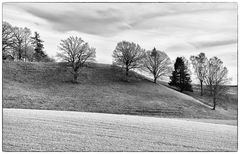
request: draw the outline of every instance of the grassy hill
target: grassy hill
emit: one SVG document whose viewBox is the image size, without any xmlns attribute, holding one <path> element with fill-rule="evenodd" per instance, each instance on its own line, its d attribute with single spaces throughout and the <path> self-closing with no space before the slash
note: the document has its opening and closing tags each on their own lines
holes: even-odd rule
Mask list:
<svg viewBox="0 0 240 154">
<path fill-rule="evenodd" d="M 238 90 L 237 86 L 230 85 L 226 85 L 228 89 L 226 93 L 219 95 L 217 99 L 217 110 L 221 110 L 221 114 L 222 113 L 237 117 L 238 111 Z M 213 98 L 210 94 L 207 89 L 207 87 L 203 86 L 204 95 L 202 96 L 200 96 L 201 91 L 200 86 L 201 85 L 193 84 L 193 92 L 189 92 L 185 91 L 183 93 L 192 97 L 196 99 L 209 106 L 213 106 Z M 178 89 L 172 86 L 168 85 L 168 83 L 166 82 L 162 82 L 162 81 L 158 83 L 160 83 L 163 85 L 164 85 L 169 88 L 179 91 Z"/>
<path fill-rule="evenodd" d="M 232 115 L 226 111 L 219 110 L 213 111 L 209 108 L 201 104 L 193 98 L 162 85 L 157 85 L 146 79 L 142 76 L 134 72 L 130 72 L 130 77 L 126 80 L 123 72 L 119 68 L 104 64 L 90 64 L 82 69 L 79 78 L 79 84 L 71 84 L 72 75 L 69 71 L 70 69 L 63 63 L 35 63 L 13 62 L 3 62 L 3 108 L 10 108 L 43 109 L 55 110 L 78 111 L 124 114 L 146 115 L 164 117 L 193 118 L 226 119 L 236 119 L 236 115 Z"/>
</svg>

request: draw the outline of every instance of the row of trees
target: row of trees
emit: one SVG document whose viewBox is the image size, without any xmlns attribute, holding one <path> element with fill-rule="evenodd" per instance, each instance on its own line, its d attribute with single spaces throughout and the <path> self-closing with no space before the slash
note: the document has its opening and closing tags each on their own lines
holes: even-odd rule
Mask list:
<svg viewBox="0 0 240 154">
<path fill-rule="evenodd" d="M 162 76 L 169 76 L 172 69 L 171 63 L 170 59 L 165 52 L 159 51 L 154 48 L 154 49 L 150 51 L 146 51 L 137 44 L 131 42 L 123 41 L 118 43 L 113 53 L 114 64 L 125 68 L 126 72 L 126 76 L 128 76 L 128 71 L 131 69 L 142 69 L 149 73 L 153 75 L 153 80 L 156 84 L 157 79 Z M 226 92 L 226 86 L 223 86 L 230 80 L 227 76 L 228 71 L 226 67 L 223 66 L 223 62 L 217 57 L 213 57 L 208 60 L 204 53 L 200 53 L 199 55 L 190 57 L 190 60 L 193 66 L 195 74 L 196 74 L 200 82 L 201 88 L 201 97 L 203 94 L 203 84 L 205 84 L 210 94 L 213 98 L 213 110 L 215 110 L 216 104 L 216 100 L 218 96 Z M 179 88 L 181 92 L 186 91 L 193 91 L 192 89 L 190 73 L 188 60 L 183 57 L 177 57 L 174 65 L 174 69 L 170 78 L 169 85 Z"/>
<path fill-rule="evenodd" d="M 146 51 L 137 44 L 132 42 L 122 41 L 117 44 L 112 56 L 113 58 L 113 64 L 121 67 L 125 69 L 126 76 L 129 76 L 129 71 L 133 69 L 138 69 L 143 70 L 147 72 L 153 76 L 154 83 L 156 83 L 158 78 L 162 76 L 170 76 L 170 81 L 168 85 L 174 86 L 179 88 L 181 92 L 186 91 L 192 91 L 192 88 L 190 75 L 189 64 L 187 59 L 183 57 L 177 57 L 174 65 L 174 69 L 172 69 L 172 64 L 170 59 L 166 53 L 155 49 L 148 51 Z M 198 55 L 189 57 L 201 85 L 201 95 L 203 95 L 203 86 L 204 82 L 213 97 L 213 110 L 215 110 L 216 104 L 216 99 L 220 93 L 224 92 L 224 84 L 229 80 L 227 77 L 227 68 L 223 66 L 223 62 L 216 57 L 210 58 L 209 61 L 203 52 Z M 95 61 L 96 53 L 96 49 L 89 46 L 87 42 L 83 41 L 80 37 L 74 37 L 72 36 L 64 40 L 61 40 L 59 47 L 60 52 L 56 55 L 63 60 L 68 62 L 72 68 L 73 80 L 74 83 L 77 83 L 78 74 L 81 67 L 83 67 L 86 62 L 91 62 Z"/>
<path fill-rule="evenodd" d="M 224 94 L 228 90 L 226 86 L 223 85 L 227 84 L 230 80 L 231 79 L 227 77 L 228 71 L 228 69 L 224 66 L 222 61 L 218 58 L 217 57 L 213 57 L 208 60 L 204 53 L 200 53 L 199 55 L 195 56 L 191 56 L 190 59 L 191 61 L 198 79 L 199 79 L 201 87 L 201 96 L 203 96 L 203 84 L 205 84 L 207 88 L 207 89 L 210 93 L 210 94 L 213 98 L 213 110 L 215 110 L 217 99 L 219 95 Z"/>
<path fill-rule="evenodd" d="M 195 56 L 191 56 L 190 59 L 192 65 L 194 69 L 194 73 L 195 73 L 200 83 L 200 91 L 201 89 L 200 95 L 203 96 L 204 92 L 204 85 L 205 83 L 206 90 L 208 95 L 212 96 L 213 100 L 213 110 L 215 110 L 216 106 L 217 99 L 221 95 L 225 94 L 228 89 L 226 85 L 231 79 L 227 77 L 228 71 L 228 69 L 224 66 L 222 61 L 218 58 L 217 57 L 213 57 L 209 59 L 205 56 L 205 53 L 200 53 L 199 55 Z M 172 76 L 170 76 L 170 80 L 169 85 L 178 87 L 182 93 L 183 90 L 184 91 L 192 91 L 192 88 L 190 75 L 190 71 L 188 67 L 189 65 L 187 60 L 183 57 L 177 57 L 176 61 L 174 65 L 174 71 L 172 72 Z"/>
<path fill-rule="evenodd" d="M 3 59 L 5 59 L 9 56 L 10 56 L 14 59 L 26 61 L 38 61 L 36 62 L 43 61 L 52 61 L 54 60 L 50 58 L 44 53 L 43 48 L 44 50 L 43 42 L 40 38 L 40 37 L 39 33 L 35 32 L 33 37 L 32 35 L 31 37 L 32 33 L 30 29 L 25 27 L 25 28 L 14 26 L 13 26 L 7 22 L 3 22 L 2 27 L 2 45 Z"/>
<path fill-rule="evenodd" d="M 165 76 L 170 76 L 170 80 L 169 85 L 179 88 L 181 92 L 186 91 L 192 91 L 192 88 L 188 60 L 183 57 L 177 57 L 173 69 L 172 64 L 170 59 L 166 53 L 155 49 L 147 51 L 134 42 L 120 41 L 113 52 L 113 64 L 120 66 L 125 69 L 127 77 L 129 75 L 129 71 L 135 69 L 140 69 L 152 75 L 154 83 L 157 83 L 158 78 Z M 38 61 L 36 62 L 44 61 L 46 62 L 55 60 L 48 57 L 43 50 L 44 48 L 43 42 L 40 38 L 40 34 L 35 31 L 33 37 L 30 29 L 25 27 L 25 28 L 13 26 L 7 22 L 3 22 L 2 27 L 2 45 L 3 59 L 6 59 L 8 55 L 14 58 L 14 59 L 26 61 Z M 190 60 L 201 86 L 201 96 L 203 96 L 204 83 L 213 98 L 213 109 L 215 109 L 217 96 L 226 91 L 226 86 L 223 86 L 230 80 L 227 77 L 228 69 L 223 66 L 223 62 L 217 57 L 213 57 L 208 60 L 204 53 L 200 53 L 199 55 L 190 57 Z M 60 58 L 70 63 L 72 68 L 73 82 L 76 84 L 79 70 L 85 63 L 94 61 L 96 56 L 96 49 L 91 47 L 79 37 L 70 37 L 61 41 L 59 48 L 62 52 L 57 55 Z M 172 71 L 172 75 L 170 75 Z"/>
<path fill-rule="evenodd" d="M 145 49 L 142 49 L 139 45 L 132 42 L 123 41 L 118 43 L 114 51 L 113 52 L 113 61 L 114 65 L 118 65 L 125 69 L 127 77 L 128 75 L 129 70 L 134 69 L 138 69 L 143 70 L 148 73 L 152 75 L 154 83 L 156 83 L 158 78 L 163 77 L 169 76 L 171 72 L 172 72 L 172 76 L 170 77 L 171 81 L 169 84 L 173 86 L 179 87 L 181 92 L 185 90 L 193 91 L 192 90 L 191 81 L 189 71 L 187 65 L 186 66 L 187 60 L 183 57 L 178 57 L 174 65 L 174 71 L 172 71 L 172 66 L 171 60 L 165 52 L 156 50 L 154 47 L 154 49 L 149 51 L 145 51 Z"/>
<path fill-rule="evenodd" d="M 113 52 L 113 64 L 125 68 L 126 74 L 127 77 L 128 75 L 129 70 L 136 69 L 140 69 L 145 71 L 152 75 L 153 75 L 153 79 L 154 83 L 156 83 L 158 78 L 163 76 L 167 76 L 171 71 L 171 61 L 167 54 L 165 52 L 156 50 L 155 47 L 153 50 L 149 51 L 145 51 L 145 49 L 141 48 L 139 45 L 132 42 L 123 41 L 118 43 L 114 51 Z"/>
<path fill-rule="evenodd" d="M 114 64 L 124 67 L 126 71 L 126 76 L 130 75 L 129 74 L 129 70 L 140 68 L 145 70 L 152 74 L 154 78 L 155 84 L 159 77 L 164 76 L 170 73 L 171 67 L 171 63 L 170 59 L 165 52 L 157 51 L 155 48 L 151 51 L 144 52 L 146 51 L 137 44 L 124 41 L 118 43 L 116 48 L 113 53 Z M 79 69 L 83 67 L 86 62 L 91 62 L 95 61 L 96 54 L 96 50 L 88 45 L 89 44 L 85 42 L 79 37 L 74 37 L 72 36 L 64 40 L 62 39 L 58 48 L 63 52 L 57 53 L 57 57 L 69 63 L 72 68 L 73 80 L 74 83 L 77 83 L 77 80 Z"/>
</svg>

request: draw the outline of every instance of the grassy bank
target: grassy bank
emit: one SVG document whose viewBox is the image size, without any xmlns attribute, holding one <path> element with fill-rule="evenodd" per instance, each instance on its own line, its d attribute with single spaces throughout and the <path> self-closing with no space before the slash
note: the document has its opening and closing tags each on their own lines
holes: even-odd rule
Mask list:
<svg viewBox="0 0 240 154">
<path fill-rule="evenodd" d="M 53 110 L 78 111 L 123 114 L 146 115 L 152 116 L 165 117 L 195 118 L 236 119 L 236 115 L 226 114 L 225 111 L 213 111 L 206 107 L 200 104 L 193 98 L 162 85 L 157 85 L 146 79 L 142 76 L 133 72 L 130 73 L 130 77 L 126 80 L 124 73 L 118 68 L 103 64 L 90 64 L 82 69 L 79 78 L 79 84 L 72 84 L 71 81 L 72 77 L 69 71 L 71 69 L 67 67 L 62 63 L 35 63 L 13 62 L 3 62 L 3 108 L 10 108 L 42 109 Z"/>
</svg>

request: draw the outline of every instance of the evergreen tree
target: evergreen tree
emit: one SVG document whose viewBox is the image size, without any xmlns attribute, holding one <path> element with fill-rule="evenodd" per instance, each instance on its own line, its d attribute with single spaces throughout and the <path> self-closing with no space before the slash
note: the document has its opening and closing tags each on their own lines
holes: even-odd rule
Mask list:
<svg viewBox="0 0 240 154">
<path fill-rule="evenodd" d="M 36 31 L 34 37 L 31 37 L 33 41 L 32 42 L 32 43 L 34 46 L 35 53 L 34 54 L 35 60 L 39 62 L 40 61 L 45 57 L 46 57 L 46 55 L 43 50 L 44 46 L 43 48 L 43 42 L 40 38 L 40 36 Z"/>
<path fill-rule="evenodd" d="M 186 62 L 185 58 L 181 57 L 177 57 L 176 61 L 174 65 L 174 71 L 172 72 L 172 76 L 170 76 L 170 80 L 171 80 L 169 84 L 169 85 L 174 86 L 180 88 L 180 90 L 181 92 L 186 91 L 193 91 L 192 88 L 191 84 L 191 80 L 189 72 L 187 65 L 187 60 Z"/>
</svg>

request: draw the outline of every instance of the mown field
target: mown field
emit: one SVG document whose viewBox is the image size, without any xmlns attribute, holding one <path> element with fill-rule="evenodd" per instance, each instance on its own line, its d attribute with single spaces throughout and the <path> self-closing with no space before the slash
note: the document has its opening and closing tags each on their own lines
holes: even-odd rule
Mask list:
<svg viewBox="0 0 240 154">
<path fill-rule="evenodd" d="M 237 151 L 237 126 L 223 124 L 213 124 L 206 122 L 180 119 L 160 118 L 137 116 L 96 113 L 61 111 L 38 110 L 16 109 L 3 109 L 3 143 L 2 147 L 4 152 L 11 151 L 43 151 L 66 151 L 70 152 L 77 151 L 86 151 L 90 152 L 97 151 L 125 151 L 123 152 L 132 151 L 196 151 Z M 215 120 L 219 123 L 221 123 L 221 120 Z"/>
<path fill-rule="evenodd" d="M 155 84 L 145 78 L 145 77 L 131 71 L 129 79 L 125 79 L 125 73 L 119 68 L 104 64 L 90 64 L 82 69 L 79 78 L 79 84 L 71 84 L 72 74 L 68 71 L 71 69 L 62 63 L 36 63 L 14 62 L 3 62 L 3 108 L 41 109 L 50 110 L 78 111 L 123 114 L 129 114 L 150 116 L 165 117 L 190 118 L 226 119 L 236 119 L 237 117 L 235 113 L 230 110 L 221 109 L 221 110 L 212 111 L 210 108 L 203 105 L 197 100 L 187 95 L 180 93 L 165 86 Z"/>
</svg>

